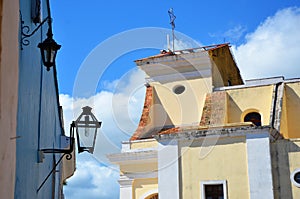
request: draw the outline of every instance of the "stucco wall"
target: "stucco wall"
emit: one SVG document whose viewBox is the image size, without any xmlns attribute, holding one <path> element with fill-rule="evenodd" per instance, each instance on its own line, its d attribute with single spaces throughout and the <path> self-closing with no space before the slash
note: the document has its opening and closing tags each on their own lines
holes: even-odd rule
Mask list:
<svg viewBox="0 0 300 199">
<path fill-rule="evenodd" d="M 152 172 L 157 171 L 157 162 L 147 162 L 149 163 L 144 163 L 140 164 L 136 163 L 132 163 L 120 165 L 120 169 L 121 173 L 135 173 Z"/>
<path fill-rule="evenodd" d="M 282 117 L 281 122 L 282 124 L 280 129 L 282 133 L 285 138 L 300 138 L 299 114 L 300 112 L 300 82 L 297 82 L 293 83 L 289 83 L 285 84 L 284 93 L 283 103 L 282 112 Z"/>
<path fill-rule="evenodd" d="M 208 148 L 211 146 L 204 146 L 203 141 L 201 140 L 190 142 L 183 142 L 180 144 L 181 156 L 182 184 L 182 198 L 195 199 L 200 199 L 200 181 L 219 180 L 226 180 L 227 184 L 228 198 L 232 199 L 249 198 L 249 192 L 246 148 L 245 139 L 243 136 L 238 138 L 225 138 L 217 140 L 216 144 L 211 148 Z M 208 152 L 205 156 L 201 150 Z"/>
<path fill-rule="evenodd" d="M 45 158 L 41 161 L 39 159 L 38 150 L 48 148 L 60 148 L 60 137 L 63 132 L 60 119 L 58 99 L 58 93 L 56 85 L 56 74 L 52 67 L 48 72 L 41 62 L 41 56 L 37 45 L 45 39 L 48 28 L 46 22 L 34 35 L 29 38 L 29 46 L 23 46 L 23 50 L 20 50 L 19 59 L 19 97 L 18 101 L 17 130 L 17 160 L 15 190 L 15 198 L 29 199 L 34 198 L 59 198 L 60 190 L 60 184 L 61 172 L 54 172 L 37 193 L 37 190 L 58 160 L 61 154 L 45 154 Z M 20 1 L 20 10 L 25 25 L 29 26 L 31 32 L 36 27 L 31 19 L 31 5 L 30 1 Z M 42 17 L 47 16 L 46 7 L 46 0 L 42 0 Z M 60 171 L 60 165 L 56 169 Z"/>
<path fill-rule="evenodd" d="M 0 50 L 1 53 L 0 58 L 0 124 L 1 128 L 0 137 L 0 186 L 0 194 L 1 198 L 11 199 L 14 198 L 15 173 L 16 155 L 16 140 L 18 139 L 16 136 L 16 127 L 18 91 L 18 46 L 19 10 L 19 0 L 0 0 L 0 37 L 1 41 Z"/>
<path fill-rule="evenodd" d="M 272 164 L 273 173 L 274 189 L 274 195 L 276 199 L 287 198 L 300 198 L 300 189 L 291 183 L 290 174 L 296 169 L 300 169 L 300 139 L 296 140 L 279 140 L 271 144 Z"/>
<path fill-rule="evenodd" d="M 153 84 L 157 95 L 159 99 L 156 103 L 160 103 L 166 112 L 171 121 L 171 124 L 176 125 L 182 125 L 187 124 L 189 125 L 194 124 L 194 125 L 198 124 L 201 118 L 202 112 L 203 107 L 205 99 L 205 93 L 211 92 L 211 78 L 210 77 L 206 78 L 196 79 L 190 80 L 178 81 L 174 82 L 166 83 L 162 85 L 160 84 Z M 180 85 L 185 86 L 185 90 L 182 94 L 176 95 L 173 91 L 174 87 Z M 156 116 L 157 119 L 161 119 L 163 117 Z"/>
<path fill-rule="evenodd" d="M 209 51 L 209 54 L 211 59 L 214 64 L 213 71 L 212 69 L 214 79 L 213 80 L 213 86 L 216 87 L 226 86 L 229 85 L 229 81 L 231 85 L 242 85 L 243 81 L 238 68 L 228 45 L 225 45 L 221 48 L 216 48 Z"/>
<path fill-rule="evenodd" d="M 138 141 L 134 141 L 130 143 L 130 149 L 138 149 L 153 148 L 157 148 L 158 144 L 157 140 L 151 139 L 146 139 L 148 140 Z"/>
<path fill-rule="evenodd" d="M 229 97 L 227 119 L 228 117 L 228 123 L 243 122 L 243 119 L 246 114 L 252 111 L 258 111 L 261 115 L 262 125 L 269 125 L 270 121 L 270 115 L 272 99 L 273 85 L 268 86 L 254 87 L 248 88 L 234 89 L 226 91 Z"/>
<path fill-rule="evenodd" d="M 148 196 L 156 192 L 157 194 L 158 186 L 158 182 L 157 178 L 149 178 L 147 179 L 135 179 L 133 182 L 133 193 L 134 191 L 133 199 L 144 199 Z"/>
</svg>

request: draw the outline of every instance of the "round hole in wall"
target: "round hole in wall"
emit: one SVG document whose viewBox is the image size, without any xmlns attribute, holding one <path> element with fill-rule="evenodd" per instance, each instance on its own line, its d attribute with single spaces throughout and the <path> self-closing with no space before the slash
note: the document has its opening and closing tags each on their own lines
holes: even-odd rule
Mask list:
<svg viewBox="0 0 300 199">
<path fill-rule="evenodd" d="M 291 175 L 290 178 L 292 182 L 296 187 L 300 188 L 300 169 L 296 169 Z"/>
<path fill-rule="evenodd" d="M 294 177 L 294 181 L 299 184 L 300 184 L 300 172 L 296 172 L 298 173 L 295 173 Z"/>
<path fill-rule="evenodd" d="M 173 92 L 178 95 L 183 93 L 185 91 L 185 87 L 182 85 L 177 85 L 173 88 Z"/>
</svg>

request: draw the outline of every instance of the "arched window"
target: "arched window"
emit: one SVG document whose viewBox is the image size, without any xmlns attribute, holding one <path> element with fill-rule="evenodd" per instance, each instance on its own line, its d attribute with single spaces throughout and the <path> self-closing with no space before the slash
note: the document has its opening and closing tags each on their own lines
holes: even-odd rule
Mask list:
<svg viewBox="0 0 300 199">
<path fill-rule="evenodd" d="M 244 122 L 251 122 L 257 126 L 261 126 L 261 115 L 259 113 L 255 112 L 251 112 L 247 114 L 244 118 Z"/>
<path fill-rule="evenodd" d="M 155 194 L 152 194 L 149 196 L 144 199 L 158 199 L 158 193 L 153 193 Z"/>
</svg>

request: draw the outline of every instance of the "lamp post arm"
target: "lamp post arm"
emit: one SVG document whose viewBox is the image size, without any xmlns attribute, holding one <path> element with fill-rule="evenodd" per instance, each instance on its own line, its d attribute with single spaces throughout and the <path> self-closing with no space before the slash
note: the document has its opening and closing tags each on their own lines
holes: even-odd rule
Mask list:
<svg viewBox="0 0 300 199">
<path fill-rule="evenodd" d="M 74 130 L 75 124 L 73 121 L 72 124 L 70 126 L 70 144 L 68 149 L 56 149 L 52 148 L 46 149 L 40 149 L 41 152 L 46 153 L 62 153 L 67 154 L 67 155 L 66 159 L 67 158 L 69 161 L 72 157 L 71 153 L 73 152 L 74 148 L 74 144 L 75 140 L 74 135 Z"/>
<path fill-rule="evenodd" d="M 69 154 L 63 154 L 53 168 L 46 177 L 39 187 L 38 186 L 37 192 L 39 192 L 39 191 L 43 186 L 46 182 L 47 180 L 55 170 L 56 168 L 62 160 L 63 159 L 65 155 L 67 155 L 66 159 L 67 158 L 69 161 L 68 156 L 68 155 L 71 155 Z"/>
<path fill-rule="evenodd" d="M 52 20 L 48 18 L 50 17 L 48 15 L 34 30 L 30 33 L 29 34 L 30 29 L 29 26 L 23 24 L 25 23 L 22 17 L 21 10 L 20 12 L 20 21 L 21 29 L 20 27 L 21 33 L 21 50 L 23 50 L 23 46 L 27 46 L 31 43 L 30 42 L 27 38 L 28 38 L 34 35 L 43 24 L 47 21 Z"/>
<path fill-rule="evenodd" d="M 74 136 L 74 130 L 75 124 L 73 121 L 72 124 L 70 126 L 70 145 L 69 149 L 43 149 L 39 151 L 42 151 L 44 153 L 63 153 L 63 154 L 57 162 L 49 173 L 39 187 L 38 186 L 37 193 L 41 189 L 47 180 L 55 170 L 56 168 L 65 156 L 67 160 L 71 160 L 72 159 L 72 155 L 71 153 L 73 152 L 75 139 Z"/>
</svg>

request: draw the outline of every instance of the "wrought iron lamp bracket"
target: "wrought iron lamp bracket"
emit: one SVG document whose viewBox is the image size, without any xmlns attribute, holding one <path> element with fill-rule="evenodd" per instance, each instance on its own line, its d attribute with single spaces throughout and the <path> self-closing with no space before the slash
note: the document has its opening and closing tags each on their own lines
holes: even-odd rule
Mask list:
<svg viewBox="0 0 300 199">
<path fill-rule="evenodd" d="M 73 121 L 70 126 L 70 147 L 67 149 L 40 149 L 39 152 L 39 162 L 41 162 L 44 155 L 44 153 L 51 153 L 53 154 L 58 153 L 62 154 L 62 155 L 58 161 L 57 161 L 55 165 L 46 177 L 39 187 L 38 186 L 37 192 L 39 192 L 39 191 L 43 186 L 48 179 L 55 170 L 56 168 L 63 159 L 65 156 L 67 160 L 71 160 L 72 158 L 72 154 L 74 147 L 75 138 L 74 137 L 74 130 L 75 124 Z"/>
<path fill-rule="evenodd" d="M 66 155 L 66 159 L 68 160 L 72 159 L 72 154 L 71 154 L 73 151 L 73 146 L 71 146 L 70 149 L 41 149 L 40 152 L 45 153 L 59 153 L 65 155 Z M 70 141 L 73 142 L 75 141 Z M 72 143 L 71 145 L 73 145 Z"/>
<path fill-rule="evenodd" d="M 23 20 L 21 11 L 20 11 L 21 33 L 21 50 L 23 50 L 23 46 L 28 46 L 30 44 L 30 40 L 29 42 L 28 38 L 34 35 L 45 22 L 50 20 L 50 21 L 52 20 L 49 16 L 44 19 L 30 34 L 30 27 L 26 25 L 25 26 L 25 21 Z"/>
</svg>

